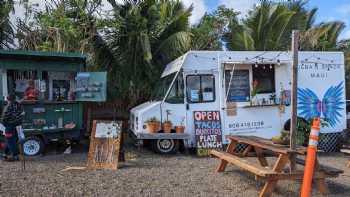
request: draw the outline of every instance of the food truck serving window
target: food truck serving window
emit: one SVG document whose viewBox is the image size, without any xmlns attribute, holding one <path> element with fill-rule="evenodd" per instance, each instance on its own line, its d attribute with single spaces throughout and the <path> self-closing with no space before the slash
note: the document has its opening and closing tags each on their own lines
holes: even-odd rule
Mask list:
<svg viewBox="0 0 350 197">
<path fill-rule="evenodd" d="M 187 101 L 190 103 L 196 103 L 211 102 L 215 101 L 215 83 L 214 76 L 212 75 L 190 75 L 186 77 L 187 93 Z"/>
<path fill-rule="evenodd" d="M 245 102 L 250 100 L 250 91 L 249 74 L 249 70 L 236 70 L 234 71 L 230 70 L 226 70 L 225 73 L 225 85 L 226 93 L 228 90 L 227 97 L 227 102 Z"/>
<path fill-rule="evenodd" d="M 265 64 L 263 65 L 254 65 L 253 68 L 253 81 L 257 82 L 257 86 L 258 92 L 256 93 L 274 93 L 275 91 L 275 72 L 274 65 L 270 64 Z"/>
</svg>

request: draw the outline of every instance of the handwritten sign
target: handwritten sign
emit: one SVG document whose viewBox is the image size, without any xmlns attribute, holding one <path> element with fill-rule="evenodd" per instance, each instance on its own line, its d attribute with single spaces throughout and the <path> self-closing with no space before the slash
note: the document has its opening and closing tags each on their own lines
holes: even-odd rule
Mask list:
<svg viewBox="0 0 350 197">
<path fill-rule="evenodd" d="M 232 78 L 231 75 L 231 71 L 226 69 L 225 73 L 225 77 L 226 91 L 228 91 L 227 103 L 228 102 L 244 102 L 249 101 L 250 97 L 250 91 L 249 74 L 249 70 L 235 70 L 232 74 Z M 230 80 L 231 78 L 231 82 L 230 84 Z"/>
<path fill-rule="evenodd" d="M 212 149 L 221 149 L 222 147 L 222 134 L 221 125 L 220 112 L 218 111 L 195 111 L 194 114 L 194 120 L 195 134 L 197 151 L 197 155 L 201 156 L 205 156 L 209 155 L 209 151 Z"/>
<path fill-rule="evenodd" d="M 88 158 L 88 169 L 109 169 L 116 170 L 118 166 L 119 153 L 120 149 L 120 144 L 122 124 L 121 122 L 113 121 L 105 121 L 93 120 L 93 128 L 92 130 L 90 144 Z"/>
</svg>

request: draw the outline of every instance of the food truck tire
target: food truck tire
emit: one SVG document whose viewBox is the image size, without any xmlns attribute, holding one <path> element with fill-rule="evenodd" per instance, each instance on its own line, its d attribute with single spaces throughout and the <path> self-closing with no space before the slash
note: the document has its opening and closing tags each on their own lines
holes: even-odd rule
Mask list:
<svg viewBox="0 0 350 197">
<path fill-rule="evenodd" d="M 26 138 L 23 144 L 23 151 L 26 156 L 35 156 L 41 154 L 44 149 L 44 145 L 45 146 L 42 139 L 40 137 L 36 136 L 30 136 Z"/>
<path fill-rule="evenodd" d="M 162 154 L 173 154 L 177 152 L 179 145 L 174 139 L 155 139 L 157 140 L 153 140 L 152 145 L 153 150 L 157 153 Z"/>
</svg>

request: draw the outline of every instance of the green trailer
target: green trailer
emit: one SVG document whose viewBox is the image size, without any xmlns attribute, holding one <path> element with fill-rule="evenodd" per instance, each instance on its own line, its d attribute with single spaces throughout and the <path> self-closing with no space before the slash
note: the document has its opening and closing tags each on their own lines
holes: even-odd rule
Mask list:
<svg viewBox="0 0 350 197">
<path fill-rule="evenodd" d="M 17 99 L 22 103 L 25 111 L 25 115 L 23 125 L 26 140 L 23 145 L 24 151 L 26 155 L 38 155 L 44 150 L 45 146 L 52 141 L 67 140 L 80 140 L 85 131 L 83 120 L 83 102 L 102 102 L 106 100 L 106 72 L 85 72 L 86 68 L 86 57 L 80 54 L 72 53 L 40 52 L 34 51 L 0 50 L 0 99 L 5 105 L 7 95 L 11 94 L 15 94 Z"/>
</svg>

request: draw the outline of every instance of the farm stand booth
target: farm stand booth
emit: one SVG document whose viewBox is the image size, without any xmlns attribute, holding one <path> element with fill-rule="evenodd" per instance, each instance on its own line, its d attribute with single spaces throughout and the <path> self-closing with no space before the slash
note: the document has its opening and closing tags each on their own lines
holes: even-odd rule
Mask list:
<svg viewBox="0 0 350 197">
<path fill-rule="evenodd" d="M 36 155 L 43 151 L 45 145 L 51 141 L 55 141 L 68 139 L 73 140 L 79 140 L 83 130 L 83 106 L 82 101 L 106 101 L 106 72 L 84 72 L 86 64 L 86 57 L 80 54 L 25 51 L 8 51 L 0 50 L 0 78 L 1 84 L 0 88 L 1 100 L 6 104 L 6 96 L 10 94 L 15 94 L 17 99 L 22 103 L 25 111 L 25 115 L 23 125 L 26 140 L 23 145 L 25 154 L 30 155 Z"/>
</svg>

